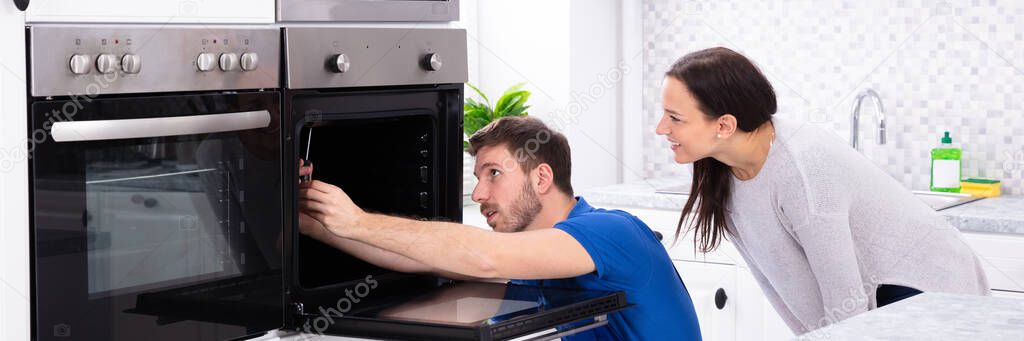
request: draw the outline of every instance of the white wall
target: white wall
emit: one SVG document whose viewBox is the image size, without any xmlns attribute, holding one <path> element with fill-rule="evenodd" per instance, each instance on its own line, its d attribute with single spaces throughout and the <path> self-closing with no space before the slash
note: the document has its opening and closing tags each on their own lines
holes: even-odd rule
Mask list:
<svg viewBox="0 0 1024 341">
<path fill-rule="evenodd" d="M 28 212 L 27 160 L 24 156 L 27 121 L 25 102 L 26 82 L 24 52 L 24 15 L 16 9 L 11 1 L 0 2 L 0 39 L 8 48 L 0 49 L 0 340 L 29 340 L 29 303 Z"/>
<path fill-rule="evenodd" d="M 524 0 L 520 1 L 481 1 L 471 4 L 477 12 L 468 14 L 469 7 L 463 5 L 464 26 L 469 33 L 471 61 L 475 57 L 478 70 L 470 72 L 472 81 L 493 98 L 514 83 L 527 82 L 526 89 L 532 91 L 530 115 L 540 118 L 567 135 L 573 154 L 573 185 L 577 191 L 591 187 L 616 183 L 622 180 L 619 120 L 622 110 L 622 79 L 625 73 L 618 66 L 621 59 L 619 0 L 591 0 L 555 1 Z M 633 67 L 629 73 L 640 73 Z"/>
<path fill-rule="evenodd" d="M 570 101 L 555 120 L 570 141 L 574 158 L 573 177 L 579 189 L 621 182 L 621 163 L 620 136 L 618 132 L 619 118 L 622 114 L 620 88 L 625 74 L 638 71 L 620 66 L 620 29 L 619 0 L 572 0 L 570 11 L 570 42 L 569 57 Z"/>
</svg>

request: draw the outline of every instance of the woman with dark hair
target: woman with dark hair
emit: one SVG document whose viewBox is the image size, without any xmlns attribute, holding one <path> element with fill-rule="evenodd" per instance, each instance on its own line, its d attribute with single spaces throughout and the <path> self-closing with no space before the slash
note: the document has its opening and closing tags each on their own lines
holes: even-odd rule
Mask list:
<svg viewBox="0 0 1024 341">
<path fill-rule="evenodd" d="M 774 117 L 777 108 L 775 92 L 766 78 L 750 60 L 731 50 L 719 47 L 690 53 L 677 61 L 666 74 L 663 89 L 664 113 L 655 131 L 669 140 L 677 164 L 693 163 L 693 183 L 677 229 L 677 239 L 684 225 L 695 233 L 694 244 L 705 253 L 716 248 L 724 238 L 733 242 L 776 311 L 796 334 L 804 333 L 925 291 L 987 295 L 990 289 L 978 258 L 954 227 L 895 180 L 832 133 L 798 121 Z"/>
</svg>

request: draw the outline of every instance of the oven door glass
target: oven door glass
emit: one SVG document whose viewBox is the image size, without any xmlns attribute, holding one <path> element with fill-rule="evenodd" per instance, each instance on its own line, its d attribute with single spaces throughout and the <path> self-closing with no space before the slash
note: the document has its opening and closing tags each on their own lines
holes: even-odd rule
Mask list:
<svg viewBox="0 0 1024 341">
<path fill-rule="evenodd" d="M 434 134 L 436 134 L 435 123 L 431 116 L 421 113 L 412 112 L 407 114 L 384 113 L 372 118 L 326 120 L 303 130 L 308 152 L 307 156 L 314 166 L 313 178 L 341 187 L 360 207 L 373 212 L 416 218 L 432 218 L 437 216 L 437 202 L 438 184 L 436 171 Z M 303 235 L 298 244 L 298 281 L 303 288 L 314 288 L 359 281 L 369 275 L 378 277 L 391 271 L 379 268 L 321 242 Z M 323 271 L 325 263 L 343 271 Z"/>
<path fill-rule="evenodd" d="M 73 100 L 33 102 L 33 123 L 47 139 L 37 144 L 33 152 L 33 210 L 36 317 L 38 339 L 128 340 L 147 339 L 183 339 L 216 340 L 247 335 L 281 326 L 281 184 L 279 94 L 261 93 L 96 99 L 83 103 L 70 119 L 51 119 Z"/>
</svg>

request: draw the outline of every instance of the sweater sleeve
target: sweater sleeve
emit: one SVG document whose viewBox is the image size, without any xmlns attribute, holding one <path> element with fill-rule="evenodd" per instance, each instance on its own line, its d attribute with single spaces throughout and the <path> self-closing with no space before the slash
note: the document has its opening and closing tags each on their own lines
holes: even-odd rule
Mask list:
<svg viewBox="0 0 1024 341">
<path fill-rule="evenodd" d="M 789 194 L 780 197 L 782 213 L 790 223 L 791 232 L 804 251 L 811 270 L 817 282 L 826 316 L 820 321 L 813 321 L 812 329 L 835 323 L 868 310 L 869 300 L 864 286 L 850 224 L 850 189 L 844 187 L 841 171 L 834 165 L 823 165 L 805 164 L 797 168 L 799 179 L 796 186 L 790 188 Z"/>
</svg>

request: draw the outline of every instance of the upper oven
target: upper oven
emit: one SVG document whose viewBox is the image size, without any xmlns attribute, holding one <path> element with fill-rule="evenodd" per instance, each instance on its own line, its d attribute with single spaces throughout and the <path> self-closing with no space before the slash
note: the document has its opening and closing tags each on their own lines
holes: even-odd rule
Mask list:
<svg viewBox="0 0 1024 341">
<path fill-rule="evenodd" d="M 277 20 L 284 22 L 300 22 L 305 21 L 328 22 L 443 22 L 459 20 L 459 0 L 277 0 Z"/>
<path fill-rule="evenodd" d="M 255 28 L 36 25 L 28 28 L 30 84 L 29 114 L 33 338 L 37 340 L 221 340 L 259 333 L 281 326 L 281 126 L 279 81 L 279 30 Z"/>
</svg>

